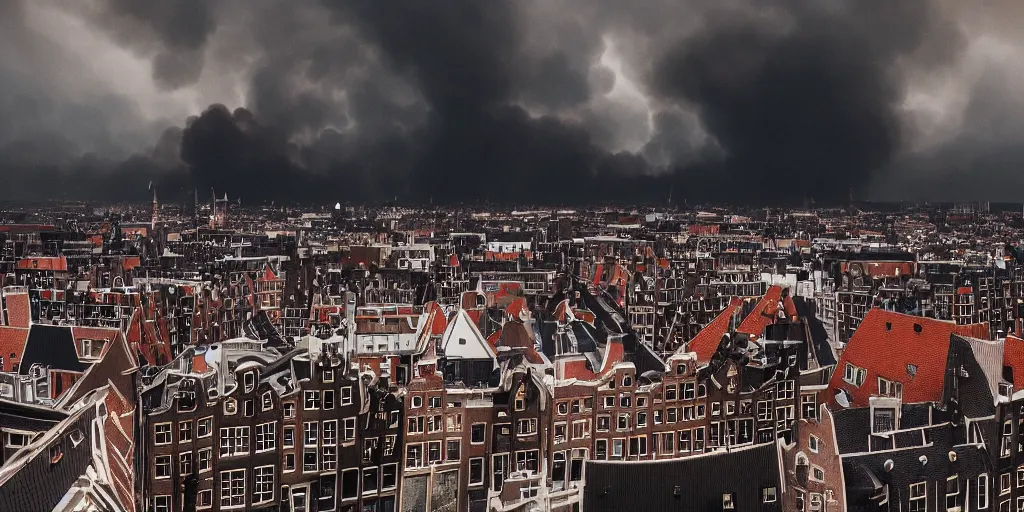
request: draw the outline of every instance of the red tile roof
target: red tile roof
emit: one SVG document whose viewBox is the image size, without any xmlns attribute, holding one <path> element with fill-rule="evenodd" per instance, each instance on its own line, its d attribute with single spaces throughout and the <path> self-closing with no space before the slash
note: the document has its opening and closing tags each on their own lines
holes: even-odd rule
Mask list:
<svg viewBox="0 0 1024 512">
<path fill-rule="evenodd" d="M 1004 344 L 1004 353 L 1003 362 L 1004 366 L 1010 366 L 1013 370 L 1013 376 L 1015 381 L 1014 385 L 1024 384 L 1024 339 L 1011 335 L 1006 338 Z"/>
<path fill-rule="evenodd" d="M 561 379 L 564 380 L 570 379 L 585 380 L 583 381 L 595 379 L 597 375 L 594 372 L 587 368 L 587 361 L 584 359 L 575 359 L 575 360 L 564 361 Z"/>
<path fill-rule="evenodd" d="M 698 361 L 704 362 L 710 361 L 720 345 L 722 337 L 729 331 L 731 320 L 733 316 L 740 308 L 742 302 L 739 298 L 734 298 L 730 305 L 724 310 L 699 332 L 694 338 L 690 340 L 688 351 L 697 353 Z"/>
<path fill-rule="evenodd" d="M 878 393 L 878 377 L 903 384 L 903 401 L 907 403 L 938 402 L 941 398 L 951 334 L 956 334 L 988 339 L 987 324 L 958 325 L 949 322 L 891 312 L 876 308 L 869 311 L 850 340 L 838 363 L 830 384 L 831 390 L 843 389 L 852 396 L 852 407 L 865 407 L 869 405 L 869 398 Z M 859 388 L 844 381 L 844 371 L 847 362 L 866 370 L 866 378 Z"/>
<path fill-rule="evenodd" d="M 741 323 L 736 332 L 745 333 L 754 337 L 760 337 L 763 333 L 765 327 L 774 323 L 777 318 L 779 300 L 781 300 L 782 288 L 778 285 L 769 287 L 765 294 L 754 308 Z"/>
<path fill-rule="evenodd" d="M 785 312 L 788 318 L 794 319 L 799 315 L 792 297 L 787 295 L 783 301 Z"/>
<path fill-rule="evenodd" d="M 31 321 L 31 311 L 28 293 L 4 293 L 4 299 L 6 307 L 8 325 L 18 327 L 29 328 Z"/>
<path fill-rule="evenodd" d="M 26 269 L 30 270 L 34 269 L 41 270 L 67 271 L 67 259 L 63 256 L 58 257 L 49 257 L 25 258 L 18 261 L 17 266 L 18 269 Z"/>
<path fill-rule="evenodd" d="M 506 308 L 506 316 L 515 319 L 521 319 L 521 316 L 524 312 L 528 314 L 529 312 L 526 299 L 522 297 L 516 297 Z"/>
<path fill-rule="evenodd" d="M 21 361 L 30 330 L 26 328 L 0 326 L 0 359 L 2 359 L 2 364 L 0 364 L 0 371 L 9 372 L 13 371 L 13 365 Z"/>
</svg>

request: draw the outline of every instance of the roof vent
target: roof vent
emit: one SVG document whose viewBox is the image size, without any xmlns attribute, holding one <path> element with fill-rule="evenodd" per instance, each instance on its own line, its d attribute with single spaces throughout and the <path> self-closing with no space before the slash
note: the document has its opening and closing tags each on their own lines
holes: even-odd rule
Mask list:
<svg viewBox="0 0 1024 512">
<path fill-rule="evenodd" d="M 914 323 L 914 329 L 915 333 L 921 333 L 923 329 L 921 324 L 919 323 Z"/>
</svg>

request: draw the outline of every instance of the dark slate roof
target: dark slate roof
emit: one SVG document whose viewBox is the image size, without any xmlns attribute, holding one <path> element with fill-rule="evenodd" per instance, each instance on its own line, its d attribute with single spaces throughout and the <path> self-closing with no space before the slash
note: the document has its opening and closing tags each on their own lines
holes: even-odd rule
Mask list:
<svg viewBox="0 0 1024 512">
<path fill-rule="evenodd" d="M 944 486 L 947 477 L 958 475 L 960 482 L 961 497 L 970 482 L 972 486 L 971 495 L 975 493 L 974 485 L 977 475 L 985 471 L 987 457 L 983 449 L 975 445 L 955 445 L 953 429 L 949 424 L 928 430 L 929 445 L 844 457 L 843 468 L 847 492 L 848 512 L 879 511 L 878 503 L 870 498 L 877 495 L 877 483 L 889 484 L 892 510 L 908 510 L 907 492 L 911 483 L 928 481 L 929 496 L 934 496 L 936 492 L 944 492 L 944 487 L 937 489 L 939 485 Z M 887 460 L 893 461 L 892 471 L 886 471 L 884 465 Z M 956 454 L 955 460 L 951 460 L 950 451 Z M 872 481 L 871 475 L 879 482 Z"/>
<path fill-rule="evenodd" d="M 79 360 L 71 327 L 34 324 L 31 328 L 19 369 L 20 374 L 27 375 L 33 364 L 40 364 L 56 370 L 63 370 L 79 372 L 83 372 L 89 367 Z"/>
<path fill-rule="evenodd" d="M 46 407 L 36 406 L 0 399 L 0 424 L 6 428 L 28 431 L 41 432 L 48 430 L 60 421 L 67 417 L 67 413 Z"/>
<path fill-rule="evenodd" d="M 837 361 L 835 355 L 828 342 L 827 333 L 821 321 L 816 316 L 814 307 L 812 303 L 804 298 L 798 296 L 793 298 L 799 316 L 807 321 L 815 354 L 817 357 L 819 365 L 824 366 L 835 365 Z"/>
<path fill-rule="evenodd" d="M 658 461 L 624 462 L 588 461 L 587 466 L 583 509 L 589 512 L 616 512 L 634 510 L 699 512 L 722 509 L 723 494 L 732 493 L 738 511 L 781 511 L 781 503 L 762 504 L 762 488 L 776 487 L 777 496 L 781 498 L 780 464 L 777 444 L 769 443 L 729 452 L 719 452 L 687 458 Z"/>
<path fill-rule="evenodd" d="M 870 408 L 840 409 L 833 413 L 837 445 L 840 454 L 851 453 L 857 453 L 867 451 L 871 428 Z"/>
</svg>

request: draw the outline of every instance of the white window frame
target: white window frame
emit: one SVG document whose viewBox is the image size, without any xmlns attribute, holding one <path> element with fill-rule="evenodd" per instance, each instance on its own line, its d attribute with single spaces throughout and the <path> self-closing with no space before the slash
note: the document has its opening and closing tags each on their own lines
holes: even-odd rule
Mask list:
<svg viewBox="0 0 1024 512">
<path fill-rule="evenodd" d="M 762 489 L 762 501 L 764 504 L 773 503 L 777 502 L 777 491 L 776 487 L 772 486 L 773 487 L 766 487 Z"/>
<path fill-rule="evenodd" d="M 988 509 L 989 505 L 989 477 L 987 473 L 980 473 L 977 478 L 977 498 L 976 502 L 978 510 Z"/>
<path fill-rule="evenodd" d="M 304 403 L 304 410 L 320 410 L 320 390 L 305 390 L 303 395 Z"/>
<path fill-rule="evenodd" d="M 154 446 L 160 446 L 172 444 L 173 438 L 172 422 L 163 422 L 154 424 Z M 166 440 L 161 441 L 162 436 L 166 436 Z"/>
<path fill-rule="evenodd" d="M 353 388 L 350 386 L 340 387 L 340 405 L 351 405 L 353 402 Z"/>
<path fill-rule="evenodd" d="M 908 496 L 911 509 L 914 507 L 914 501 L 923 501 L 923 507 L 919 510 L 928 510 L 927 481 L 922 481 L 920 482 L 909 484 Z"/>
<path fill-rule="evenodd" d="M 171 458 L 171 455 L 157 455 L 154 459 L 154 478 L 160 480 L 171 478 L 173 469 Z M 166 468 L 166 474 L 162 476 L 160 474 L 159 468 L 164 467 Z"/>
<path fill-rule="evenodd" d="M 274 465 L 266 465 L 253 468 L 254 479 L 253 494 L 253 505 L 265 504 L 274 500 L 275 479 L 276 475 L 275 473 L 276 469 Z M 267 495 L 262 500 L 261 495 Z"/>
<path fill-rule="evenodd" d="M 265 423 L 256 425 L 256 453 L 268 451 L 276 449 L 276 421 Z"/>
<path fill-rule="evenodd" d="M 234 470 L 226 470 L 220 472 L 220 507 L 222 510 L 227 509 L 236 509 L 245 507 L 247 482 L 246 479 L 246 469 L 236 469 Z M 238 498 L 242 499 L 240 504 L 233 504 L 232 501 Z M 237 495 L 234 491 L 240 487 L 241 492 Z M 225 488 L 229 491 L 225 496 Z"/>
</svg>

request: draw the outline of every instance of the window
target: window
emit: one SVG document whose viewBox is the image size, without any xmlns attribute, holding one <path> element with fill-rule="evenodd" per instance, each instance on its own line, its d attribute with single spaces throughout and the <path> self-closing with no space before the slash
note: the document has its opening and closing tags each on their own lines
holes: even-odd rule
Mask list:
<svg viewBox="0 0 1024 512">
<path fill-rule="evenodd" d="M 607 460 L 608 441 L 604 439 L 599 439 L 596 441 L 596 445 L 595 456 L 596 460 Z"/>
<path fill-rule="evenodd" d="M 461 412 L 456 414 L 450 414 L 446 415 L 446 428 L 447 432 L 462 432 L 462 416 Z"/>
<path fill-rule="evenodd" d="M 296 467 L 296 462 L 295 457 L 296 457 L 294 453 L 285 453 L 284 469 L 283 470 L 287 472 L 294 471 Z"/>
<path fill-rule="evenodd" d="M 428 432 L 433 433 L 441 432 L 443 429 L 443 423 L 441 415 L 434 415 L 427 418 L 427 428 Z"/>
<path fill-rule="evenodd" d="M 636 419 L 637 427 L 647 427 L 647 413 L 643 412 L 637 412 Z"/>
<path fill-rule="evenodd" d="M 951 510 L 958 506 L 957 505 L 959 494 L 959 484 L 958 475 L 954 475 L 947 478 L 946 485 L 946 494 L 945 501 L 947 510 Z"/>
<path fill-rule="evenodd" d="M 730 416 L 735 414 L 735 402 L 730 401 L 726 403 L 726 415 Z"/>
<path fill-rule="evenodd" d="M 927 481 L 911 484 L 910 483 L 909 493 L 910 501 L 909 512 L 925 512 L 927 509 Z"/>
<path fill-rule="evenodd" d="M 632 386 L 632 377 L 628 375 L 624 375 L 622 381 L 622 386 L 624 387 L 628 387 Z"/>
<path fill-rule="evenodd" d="M 422 433 L 425 431 L 424 424 L 424 417 L 420 416 L 414 417 L 408 417 L 408 433 L 412 434 L 417 433 Z"/>
<path fill-rule="evenodd" d="M 629 429 L 630 419 L 630 414 L 619 414 L 617 424 L 617 430 L 622 431 Z"/>
<path fill-rule="evenodd" d="M 172 443 L 171 426 L 170 421 L 165 423 L 158 423 L 154 425 L 154 441 L 155 445 L 166 445 Z"/>
<path fill-rule="evenodd" d="M 243 375 L 244 387 L 246 393 L 253 391 L 255 387 L 256 377 L 254 372 L 247 372 Z"/>
<path fill-rule="evenodd" d="M 538 471 L 538 450 L 529 450 L 527 451 L 520 451 L 516 452 L 516 466 L 518 471 L 530 471 L 534 472 Z"/>
<path fill-rule="evenodd" d="M 628 394 L 621 394 L 619 398 L 619 406 L 622 408 L 626 408 L 631 407 L 632 403 L 632 397 Z"/>
<path fill-rule="evenodd" d="M 692 451 L 697 452 L 703 452 L 705 447 L 705 434 L 704 427 L 698 427 L 693 430 L 693 446 Z"/>
<path fill-rule="evenodd" d="M 292 402 L 288 402 L 283 404 L 284 418 L 290 419 L 295 417 L 295 404 Z"/>
<path fill-rule="evenodd" d="M 337 420 L 328 420 L 323 422 L 322 427 L 322 444 L 326 446 L 331 446 L 336 445 L 337 441 L 337 427 L 338 429 Z"/>
<path fill-rule="evenodd" d="M 246 484 L 245 471 L 243 468 L 238 470 L 224 471 L 220 472 L 221 484 L 221 496 L 220 505 L 222 508 L 229 507 L 240 507 L 245 505 Z"/>
<path fill-rule="evenodd" d="M 337 448 L 334 446 L 323 446 L 321 449 L 321 467 L 323 471 L 331 471 L 336 470 L 337 458 Z"/>
<path fill-rule="evenodd" d="M 192 437 L 192 421 L 186 420 L 178 423 L 179 438 L 179 442 L 184 442 L 191 441 Z"/>
<path fill-rule="evenodd" d="M 373 494 L 377 492 L 378 486 L 378 468 L 373 467 L 363 469 L 363 479 L 362 494 Z"/>
<path fill-rule="evenodd" d="M 481 444 L 485 442 L 485 433 L 486 423 L 476 423 L 471 426 L 471 444 Z"/>
<path fill-rule="evenodd" d="M 666 454 L 670 454 L 674 453 L 675 449 L 675 434 L 672 432 L 665 432 L 660 434 L 660 439 L 658 448 L 661 453 Z"/>
<path fill-rule="evenodd" d="M 446 454 L 445 461 L 456 461 L 460 460 L 460 443 L 458 439 L 446 439 Z"/>
<path fill-rule="evenodd" d="M 872 429 L 873 433 L 883 433 L 890 432 L 896 429 L 895 420 L 895 410 L 886 408 L 884 409 L 874 409 L 873 416 Z"/>
<path fill-rule="evenodd" d="M 322 373 L 322 381 L 325 383 L 333 383 L 334 381 L 334 371 L 332 370 L 324 370 Z"/>
<path fill-rule="evenodd" d="M 711 405 L 711 413 L 712 417 L 716 417 L 720 415 L 721 413 L 721 404 L 718 402 L 713 402 Z"/>
<path fill-rule="evenodd" d="M 843 380 L 848 383 L 853 385 L 859 387 L 863 384 L 866 378 L 866 370 L 858 367 L 850 363 L 847 363 L 844 369 L 844 373 Z"/>
<path fill-rule="evenodd" d="M 735 504 L 733 494 L 729 493 L 724 493 L 722 496 L 722 510 L 735 510 Z"/>
<path fill-rule="evenodd" d="M 212 507 L 213 499 L 213 489 L 206 489 L 198 491 L 197 498 L 197 509 L 204 509 Z"/>
<path fill-rule="evenodd" d="M 347 418 L 343 420 L 343 441 L 352 441 L 355 439 L 356 419 L 354 418 Z"/>
<path fill-rule="evenodd" d="M 902 397 L 902 383 L 892 381 L 879 377 L 878 380 L 878 392 L 879 396 L 901 399 Z"/>
<path fill-rule="evenodd" d="M 353 402 L 353 391 L 351 386 L 347 386 L 340 389 L 341 396 L 340 405 L 351 405 Z"/>
<path fill-rule="evenodd" d="M 688 430 L 682 430 L 677 432 L 677 439 L 678 451 L 681 453 L 685 453 L 691 451 L 691 432 Z"/>
<path fill-rule="evenodd" d="M 273 409 L 273 402 L 272 393 L 269 391 L 263 393 L 262 398 L 262 411 L 268 411 Z"/>
<path fill-rule="evenodd" d="M 469 485 L 471 486 L 483 484 L 484 464 L 484 458 L 471 458 L 469 462 Z"/>
<path fill-rule="evenodd" d="M 537 433 L 537 420 L 534 418 L 529 418 L 527 419 L 521 419 L 517 421 L 517 434 L 522 436 L 523 435 L 529 435 Z"/>
<path fill-rule="evenodd" d="M 423 466 L 423 452 L 422 445 L 418 444 L 411 444 L 407 446 L 406 459 L 405 463 L 407 468 L 417 468 Z"/>
<path fill-rule="evenodd" d="M 682 389 L 682 400 L 693 400 L 696 395 L 696 384 L 691 382 L 689 383 L 685 383 L 681 385 Z"/>
<path fill-rule="evenodd" d="M 200 473 L 212 470 L 212 448 L 204 448 L 199 450 L 198 451 L 198 469 Z"/>
<path fill-rule="evenodd" d="M 237 400 L 230 398 L 224 399 L 223 407 L 223 411 L 225 415 L 233 415 L 237 413 Z"/>
<path fill-rule="evenodd" d="M 248 454 L 249 450 L 249 427 L 225 427 L 220 429 L 220 456 L 223 457 Z"/>
<path fill-rule="evenodd" d="M 193 460 L 193 452 L 183 452 L 179 454 L 179 475 L 186 476 L 192 474 Z"/>
<path fill-rule="evenodd" d="M 432 463 L 441 461 L 441 441 L 433 441 L 428 443 L 427 455 L 428 459 L 428 463 Z"/>
<path fill-rule="evenodd" d="M 154 497 L 154 512 L 170 512 L 170 496 L 165 495 Z"/>
<path fill-rule="evenodd" d="M 668 401 L 676 400 L 677 387 L 674 385 L 666 385 L 665 390 L 665 400 Z"/>
<path fill-rule="evenodd" d="M 562 443 L 566 441 L 566 432 L 567 428 L 565 422 L 554 423 L 554 435 L 555 443 Z"/>
<path fill-rule="evenodd" d="M 707 385 L 703 383 L 702 383 L 697 386 L 697 394 L 698 398 L 702 398 L 707 396 Z"/>
<path fill-rule="evenodd" d="M 557 404 L 557 414 L 560 415 L 567 415 L 568 413 L 568 403 L 566 402 L 561 402 Z"/>
<path fill-rule="evenodd" d="M 397 487 L 398 464 L 396 463 L 381 465 L 381 491 L 387 491 L 392 490 Z"/>
<path fill-rule="evenodd" d="M 812 394 L 803 394 L 801 397 L 801 405 L 802 417 L 806 419 L 817 420 L 817 412 L 816 395 Z"/>
<path fill-rule="evenodd" d="M 630 437 L 629 454 L 631 456 L 645 456 L 648 454 L 647 443 L 647 435 L 642 436 Z"/>
<path fill-rule="evenodd" d="M 256 451 L 260 452 L 272 450 L 276 448 L 276 421 L 262 424 L 256 426 Z"/>
<path fill-rule="evenodd" d="M 981 510 L 988 508 L 989 481 L 988 474 L 982 473 L 977 478 L 977 509 Z"/>
<path fill-rule="evenodd" d="M 333 390 L 324 390 L 322 394 L 322 408 L 325 410 L 333 410 L 335 405 L 335 394 Z"/>
<path fill-rule="evenodd" d="M 417 395 L 413 395 L 411 399 L 411 408 L 418 408 L 422 407 L 422 400 L 423 400 L 422 396 Z"/>
<path fill-rule="evenodd" d="M 318 422 L 304 422 L 304 433 L 303 446 L 316 446 L 318 437 L 319 427 Z"/>
<path fill-rule="evenodd" d="M 762 489 L 762 502 L 767 504 L 768 503 L 773 503 L 777 501 L 776 487 L 767 487 Z"/>
<path fill-rule="evenodd" d="M 283 430 L 283 446 L 287 448 L 294 447 L 295 441 L 295 427 L 291 426 L 286 426 Z"/>
<path fill-rule="evenodd" d="M 244 408 L 244 417 L 250 417 L 254 416 L 255 411 L 254 410 L 254 402 L 250 399 L 246 399 L 243 404 Z"/>
<path fill-rule="evenodd" d="M 315 447 L 303 448 L 303 472 L 314 472 L 318 470 L 318 452 Z"/>
<path fill-rule="evenodd" d="M 306 390 L 304 393 L 304 410 L 318 410 L 320 407 L 320 395 L 318 390 Z"/>
<path fill-rule="evenodd" d="M 581 439 L 586 439 L 590 437 L 590 420 L 578 420 L 573 422 L 572 427 L 572 439 L 576 440 Z"/>
<path fill-rule="evenodd" d="M 30 436 L 27 434 L 10 432 L 6 434 L 5 446 L 11 448 L 16 448 L 26 446 L 30 441 Z"/>
<path fill-rule="evenodd" d="M 171 474 L 171 455 L 159 455 L 155 457 L 155 477 L 158 479 L 170 478 Z"/>
<path fill-rule="evenodd" d="M 820 447 L 820 439 L 812 434 L 809 437 L 809 448 L 811 452 L 815 453 L 819 453 Z"/>
<path fill-rule="evenodd" d="M 515 395 L 514 404 L 514 409 L 517 411 L 522 411 L 526 409 L 526 398 L 525 385 L 520 385 L 519 389 Z"/>
<path fill-rule="evenodd" d="M 1000 495 L 1007 494 L 1011 491 L 1011 475 L 1008 473 L 1001 473 L 1000 476 Z"/>
<path fill-rule="evenodd" d="M 273 495 L 275 472 L 274 466 L 262 466 L 254 468 L 254 485 L 253 504 L 267 503 L 273 499 Z"/>
<path fill-rule="evenodd" d="M 573 400 L 571 404 L 571 410 L 573 414 L 577 414 L 581 412 L 581 404 L 580 400 L 576 399 L 578 400 Z"/>
<path fill-rule="evenodd" d="M 816 481 L 823 482 L 825 478 L 824 470 L 817 466 L 812 466 L 812 479 Z"/>
<path fill-rule="evenodd" d="M 606 432 L 610 430 L 610 416 L 602 415 L 597 417 L 596 429 L 601 432 Z"/>
<path fill-rule="evenodd" d="M 197 438 L 205 438 L 211 436 L 212 432 L 212 417 L 206 417 L 201 419 L 197 423 Z"/>
<path fill-rule="evenodd" d="M 620 459 L 623 455 L 624 449 L 624 439 L 612 439 L 612 456 Z"/>
<path fill-rule="evenodd" d="M 613 408 L 615 403 L 615 397 L 611 395 L 606 395 L 608 396 L 604 396 L 604 408 Z"/>
</svg>

